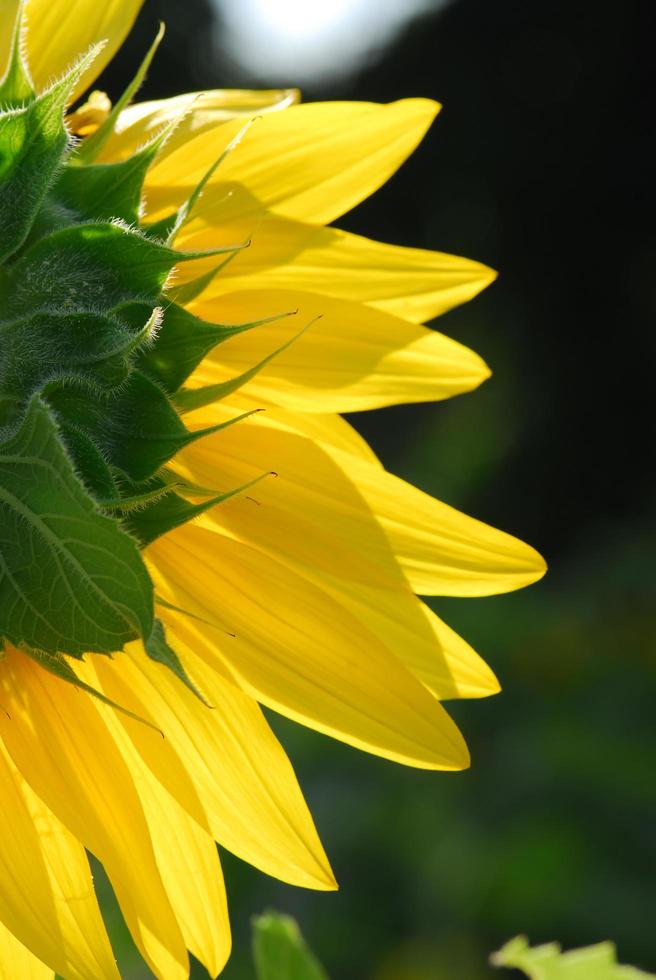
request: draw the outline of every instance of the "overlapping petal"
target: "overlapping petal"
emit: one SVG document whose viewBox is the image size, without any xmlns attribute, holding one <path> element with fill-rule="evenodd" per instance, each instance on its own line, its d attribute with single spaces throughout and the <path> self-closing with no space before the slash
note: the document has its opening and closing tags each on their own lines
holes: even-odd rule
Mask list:
<svg viewBox="0 0 656 980">
<path fill-rule="evenodd" d="M 148 552 L 158 594 L 169 602 L 205 620 L 198 632 L 198 653 L 213 664 L 220 657 L 249 694 L 294 719 L 365 750 L 423 768 L 461 769 L 469 764 L 467 750 L 459 731 L 439 704 L 358 620 L 309 581 L 269 556 L 227 536 L 187 524 L 151 546 Z M 193 570 L 201 566 L 205 573 L 199 578 Z M 224 599 L 217 609 L 216 595 Z"/>
<path fill-rule="evenodd" d="M 221 473 L 221 488 L 249 483 L 272 459 L 276 461 L 278 477 L 261 482 L 248 496 L 235 496 L 203 518 L 204 526 L 217 528 L 289 565 L 329 593 L 413 671 L 439 698 L 484 696 L 499 690 L 494 675 L 477 654 L 415 597 L 407 583 L 405 574 L 383 529 L 353 480 L 346 457 L 336 460 L 317 442 L 318 431 L 308 435 L 277 424 L 276 413 L 268 412 L 189 447 L 178 459 L 176 469 L 183 478 L 208 486 Z M 219 417 L 215 408 L 210 417 Z M 228 418 L 231 409 L 223 408 Z"/>
<path fill-rule="evenodd" d="M 183 149 L 189 140 L 234 119 L 245 121 L 263 113 L 285 109 L 299 101 L 300 93 L 295 89 L 276 90 L 213 90 L 186 94 L 166 99 L 135 103 L 121 113 L 115 130 L 106 143 L 99 157 L 102 162 L 113 162 L 124 160 L 168 125 L 177 121 L 178 125 L 160 151 L 159 159 L 162 160 L 175 151 Z M 214 137 L 219 145 L 222 134 L 217 130 Z"/>
<path fill-rule="evenodd" d="M 224 966 L 230 953 L 231 941 L 225 887 L 216 846 L 208 827 L 198 822 L 164 786 L 145 763 L 114 709 L 102 706 L 100 710 L 130 769 L 145 813 L 159 871 L 186 946 L 206 967 L 211 976 L 216 976 Z M 90 661 L 79 672 L 98 689 L 103 686 Z"/>
<path fill-rule="evenodd" d="M 119 719 L 151 772 L 203 830 L 207 830 L 224 846 L 266 872 L 294 884 L 321 889 L 334 888 L 334 880 L 307 807 L 287 757 L 266 722 L 257 704 L 239 689 L 216 658 L 211 671 L 193 654 L 199 633 L 168 610 L 162 609 L 176 647 L 212 707 L 205 706 L 162 667 L 153 664 L 136 649 L 124 663 L 115 664 L 96 658 L 95 668 L 102 688 L 114 700 L 157 725 L 165 735 L 164 743 L 158 733 L 124 716 Z"/>
<path fill-rule="evenodd" d="M 231 292 L 249 289 L 295 289 L 368 304 L 416 323 L 425 322 L 471 299 L 494 280 L 496 273 L 482 264 L 457 256 L 416 248 L 406 248 L 381 243 L 334 228 L 317 227 L 268 213 L 254 228 L 250 247 L 240 252 L 211 283 L 203 294 L 203 302 Z M 178 244 L 191 250 L 209 249 L 217 243 L 228 244 L 242 240 L 253 230 L 244 222 L 237 225 L 220 225 L 181 233 Z"/>
<path fill-rule="evenodd" d="M 158 976 L 183 980 L 188 974 L 188 960 L 184 943 L 157 868 L 148 826 L 130 773 L 117 746 L 89 696 L 43 670 L 29 658 L 17 652 L 8 652 L 0 673 L 0 695 L 4 711 L 0 712 L 0 733 L 13 762 L 37 794 L 68 831 L 103 862 L 133 936 L 144 958 Z"/>
<path fill-rule="evenodd" d="M 293 415 L 273 407 L 184 452 L 178 459 L 179 468 L 189 461 L 194 473 L 207 479 L 219 472 L 204 446 L 214 446 L 231 472 L 256 475 L 256 459 L 261 461 L 260 473 L 277 466 L 278 480 L 266 481 L 258 486 L 255 498 L 268 501 L 279 521 L 265 519 L 246 499 L 227 502 L 217 514 L 228 526 L 236 512 L 262 544 L 273 544 L 284 554 L 296 547 L 305 549 L 307 565 L 330 561 L 330 552 L 319 545 L 329 535 L 335 549 L 344 541 L 378 570 L 378 578 L 369 578 L 374 584 L 384 576 L 392 553 L 408 584 L 420 595 L 476 596 L 511 591 L 536 581 L 545 573 L 544 561 L 532 547 L 433 498 L 382 469 L 378 461 L 323 443 L 332 463 L 305 437 L 294 433 Z M 317 546 L 312 561 L 309 543 L 293 544 L 285 530 L 286 521 L 278 509 L 299 514 L 298 521 L 314 522 Z M 232 406 L 216 405 L 193 414 L 194 421 L 205 424 L 229 418 L 249 404 L 245 397 Z M 361 562 L 333 566 L 347 581 L 356 579 Z M 319 416 L 325 431 L 327 417 Z"/>
<path fill-rule="evenodd" d="M 384 105 L 354 102 L 310 103 L 263 115 L 219 168 L 206 189 L 189 229 L 198 223 L 226 224 L 247 218 L 255 219 L 267 209 L 292 219 L 323 225 L 332 221 L 370 195 L 389 178 L 417 146 L 440 107 L 427 99 L 408 99 Z M 186 145 L 158 160 L 150 171 L 146 182 L 148 214 L 155 220 L 163 217 L 190 193 L 243 125 L 243 120 L 234 120 L 189 140 Z"/>
<path fill-rule="evenodd" d="M 17 946 L 9 944 L 9 953 L 0 940 L 0 976 L 6 970 L 9 956 L 26 968 L 26 974 L 15 972 L 12 977 L 35 976 L 52 976 L 53 970 L 73 980 L 118 980 L 118 974 L 98 906 L 84 848 L 50 811 L 28 785 L 0 742 L 0 880 L 0 920 L 32 954 L 48 966 L 41 966 Z"/>
<path fill-rule="evenodd" d="M 244 389 L 253 399 L 259 398 L 302 412 L 349 412 L 395 404 L 444 399 L 476 387 L 489 376 L 489 369 L 478 355 L 457 342 L 424 327 L 361 304 L 291 289 L 287 290 L 246 290 L 206 301 L 201 298 L 193 307 L 196 313 L 213 322 L 236 323 L 273 316 L 298 308 L 298 314 L 231 338 L 206 359 L 189 382 L 191 387 L 219 383 L 246 371 L 292 339 L 303 325 L 312 323 L 307 331 L 265 366 Z"/>
</svg>

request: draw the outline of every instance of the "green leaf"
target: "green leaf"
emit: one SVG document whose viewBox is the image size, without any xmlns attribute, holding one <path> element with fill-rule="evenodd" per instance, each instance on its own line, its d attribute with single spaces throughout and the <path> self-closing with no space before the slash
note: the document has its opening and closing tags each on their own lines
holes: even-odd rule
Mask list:
<svg viewBox="0 0 656 980">
<path fill-rule="evenodd" d="M 253 919 L 253 954 L 255 963 L 257 980 L 328 980 L 327 975 L 306 944 L 295 920 L 290 917 L 270 911 Z"/>
<path fill-rule="evenodd" d="M 64 125 L 64 112 L 67 100 L 79 77 L 93 60 L 101 46 L 95 46 L 53 86 L 37 98 L 21 107 L 0 113 L 0 227 L 3 231 L 0 246 L 0 263 L 15 252 L 26 240 L 38 211 L 67 151 L 69 138 Z"/>
<path fill-rule="evenodd" d="M 144 647 L 147 654 L 151 659 L 169 668 L 206 706 L 211 707 L 186 672 L 178 656 L 167 642 L 163 625 L 159 619 L 155 619 L 151 635 L 144 642 Z"/>
<path fill-rule="evenodd" d="M 32 396 L 21 429 L 0 446 L 0 635 L 16 645 L 25 646 L 51 654 L 64 653 L 80 658 L 86 651 L 108 653 L 122 649 L 125 643 L 140 636 L 150 637 L 153 621 L 153 587 L 135 542 L 113 521 L 101 515 L 82 486 L 61 443 L 59 431 L 51 413 L 39 396 Z"/>
<path fill-rule="evenodd" d="M 615 944 L 609 942 L 604 942 L 591 946 L 562 953 L 560 944 L 552 943 L 531 948 L 525 936 L 519 936 L 509 942 L 490 958 L 492 965 L 522 969 L 530 980 L 637 980 L 656 976 L 628 966 L 617 964 Z"/>
</svg>

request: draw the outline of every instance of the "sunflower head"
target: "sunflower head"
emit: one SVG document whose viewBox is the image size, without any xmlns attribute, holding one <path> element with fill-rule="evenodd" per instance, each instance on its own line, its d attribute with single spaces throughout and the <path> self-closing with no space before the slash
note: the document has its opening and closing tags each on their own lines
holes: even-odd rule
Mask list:
<svg viewBox="0 0 656 980">
<path fill-rule="evenodd" d="M 477 354 L 421 324 L 475 296 L 495 275 L 468 259 L 374 242 L 326 226 L 380 186 L 415 148 L 440 107 L 428 100 L 297 105 L 297 92 L 213 92 L 132 105 L 162 35 L 161 28 L 134 80 L 113 106 L 100 91 L 69 112 L 120 45 L 142 0 L 30 0 L 28 31 L 21 0 L 0 6 L 0 49 L 8 53 L 0 87 L 0 794 L 0 977 L 117 978 L 117 972 L 96 901 L 86 851 L 102 861 L 139 950 L 157 978 L 186 980 L 189 949 L 216 975 L 229 955 L 230 937 L 217 842 L 267 873 L 293 884 L 329 890 L 336 884 L 292 769 L 259 705 L 384 758 L 427 769 L 458 770 L 469 765 L 468 747 L 440 701 L 496 693 L 494 673 L 417 595 L 477 596 L 517 589 L 541 577 L 545 564 L 531 548 L 394 478 L 339 413 L 446 398 L 477 387 L 490 373 Z"/>
</svg>

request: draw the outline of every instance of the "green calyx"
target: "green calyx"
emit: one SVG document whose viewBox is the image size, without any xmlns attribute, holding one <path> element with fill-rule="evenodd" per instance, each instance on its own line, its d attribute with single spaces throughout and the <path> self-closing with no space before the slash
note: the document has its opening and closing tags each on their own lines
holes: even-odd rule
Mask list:
<svg viewBox="0 0 656 980">
<path fill-rule="evenodd" d="M 139 638 L 150 656 L 169 667 L 193 688 L 155 615 L 153 587 L 141 551 L 151 541 L 232 495 L 183 484 L 166 467 L 181 448 L 215 429 L 188 431 L 180 412 L 215 401 L 251 378 L 257 367 L 232 383 L 189 392 L 183 388 L 189 376 L 215 345 L 257 323 L 228 326 L 204 323 L 177 304 L 165 286 L 174 266 L 200 256 L 176 251 L 172 241 L 193 208 L 197 194 L 158 228 L 139 225 L 143 181 L 169 132 L 164 132 L 126 161 L 112 164 L 93 163 L 116 120 L 115 112 L 88 142 L 76 144 L 67 132 L 64 117 L 71 91 L 98 50 L 94 48 L 44 93 L 35 94 L 21 52 L 19 22 L 8 69 L 0 85 L 0 335 L 0 641 L 13 644 L 65 679 L 78 682 L 66 657 L 81 658 L 87 651 L 110 655 Z M 154 52 L 152 48 L 136 79 L 141 79 Z M 125 105 L 136 89 L 134 84 L 119 104 Z"/>
</svg>

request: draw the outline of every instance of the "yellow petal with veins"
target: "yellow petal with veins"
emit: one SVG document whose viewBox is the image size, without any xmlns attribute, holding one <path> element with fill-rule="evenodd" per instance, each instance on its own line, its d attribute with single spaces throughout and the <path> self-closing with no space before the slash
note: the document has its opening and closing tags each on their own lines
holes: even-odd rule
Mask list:
<svg viewBox="0 0 656 980">
<path fill-rule="evenodd" d="M 165 735 L 165 741 L 156 732 L 124 716 L 118 717 L 149 769 L 202 829 L 208 829 L 220 844 L 266 872 L 293 884 L 326 890 L 336 886 L 311 817 L 287 757 L 252 698 L 243 693 L 218 661 L 211 671 L 193 655 L 196 641 L 192 623 L 162 608 L 158 611 L 168 626 L 172 643 L 212 707 L 205 706 L 165 668 L 152 662 L 136 649 L 119 664 L 95 657 L 95 668 L 103 690 L 120 704 L 158 725 Z"/>
<path fill-rule="evenodd" d="M 14 764 L 0 741 L 0 880 L 0 918 L 16 937 L 52 969 L 72 980 L 104 980 L 119 977 L 95 895 L 87 858 L 83 847 L 36 796 Z"/>
<path fill-rule="evenodd" d="M 174 469 L 185 479 L 201 485 L 211 485 L 221 473 L 220 489 L 246 484 L 275 459 L 278 478 L 264 481 L 248 495 L 236 495 L 200 519 L 203 526 L 216 528 L 288 565 L 329 593 L 411 669 L 440 698 L 486 696 L 499 690 L 495 676 L 476 653 L 417 599 L 408 586 L 405 573 L 377 519 L 353 481 L 343 457 L 340 466 L 315 439 L 274 425 L 269 411 L 190 446 L 179 456 Z M 235 408 L 224 408 L 226 419 L 235 414 Z"/>
<path fill-rule="evenodd" d="M 472 260 L 439 252 L 384 244 L 334 228 L 321 228 L 269 214 L 253 229 L 245 222 L 180 232 L 177 246 L 190 250 L 208 249 L 217 243 L 230 244 L 244 240 L 253 230 L 252 243 L 235 257 L 203 292 L 203 303 L 231 292 L 248 289 L 295 289 L 368 304 L 416 323 L 426 322 L 471 299 L 496 278 L 494 270 Z"/>
<path fill-rule="evenodd" d="M 439 109 L 438 104 L 426 99 L 408 99 L 384 105 L 357 102 L 311 103 L 294 106 L 281 113 L 268 113 L 257 120 L 239 146 L 222 163 L 205 190 L 189 229 L 208 223 L 215 225 L 249 217 L 255 218 L 268 209 L 286 217 L 317 224 L 327 224 L 355 206 L 385 183 L 417 146 Z M 243 120 L 235 120 L 188 141 L 185 146 L 155 162 L 146 179 L 147 209 L 153 220 L 163 217 L 189 194 L 243 125 Z"/>
<path fill-rule="evenodd" d="M 300 722 L 376 754 L 422 768 L 463 769 L 469 762 L 466 746 L 455 724 L 422 685 L 350 614 L 320 589 L 272 558 L 233 539 L 195 526 L 186 525 L 152 544 L 147 551 L 157 593 L 171 603 L 205 620 L 197 629 L 199 637 L 207 637 L 206 648 L 196 651 L 212 664 L 219 656 L 246 690 L 258 700 Z M 201 566 L 205 572 L 200 578 L 194 571 Z M 217 595 L 223 598 L 217 609 Z M 227 637 L 226 628 L 236 635 Z"/>
<path fill-rule="evenodd" d="M 129 770 L 90 696 L 39 667 L 29 656 L 8 650 L 0 672 L 0 735 L 17 768 L 42 800 L 76 838 L 102 861 L 114 888 L 129 927 L 142 954 L 156 974 L 170 980 L 187 980 L 188 960 L 184 944 L 157 869 L 148 827 Z"/>
<path fill-rule="evenodd" d="M 97 42 L 106 41 L 105 46 L 81 78 L 70 101 L 75 100 L 90 86 L 116 54 L 130 30 L 142 5 L 144 0 L 79 0 L 67 3 L 57 3 L 52 0 L 27 0 L 26 9 L 28 28 L 26 39 L 28 65 L 37 90 L 43 89 Z M 15 8 L 16 0 L 9 0 Z"/>
<path fill-rule="evenodd" d="M 118 744 L 132 774 L 147 821 L 160 874 L 187 948 L 202 962 L 212 977 L 221 971 L 229 956 L 231 941 L 225 887 L 216 846 L 208 828 L 198 823 L 156 777 L 143 760 L 114 709 L 101 705 L 99 710 Z M 102 689 L 102 681 L 94 668 L 101 657 L 91 657 L 78 670 L 78 675 L 97 689 Z"/>
</svg>

